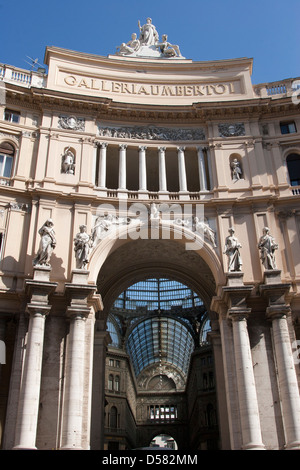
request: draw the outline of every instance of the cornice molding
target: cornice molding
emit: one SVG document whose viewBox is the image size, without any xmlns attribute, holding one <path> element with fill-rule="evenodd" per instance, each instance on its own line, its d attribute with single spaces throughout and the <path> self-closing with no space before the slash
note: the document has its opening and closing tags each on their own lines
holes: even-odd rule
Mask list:
<svg viewBox="0 0 300 470">
<path fill-rule="evenodd" d="M 277 98 L 275 101 L 271 98 L 254 99 L 235 101 L 222 101 L 210 103 L 197 102 L 190 105 L 164 105 L 132 104 L 115 102 L 108 98 L 98 97 L 93 97 L 38 88 L 22 89 L 13 85 L 8 85 L 6 91 L 7 103 L 41 111 L 48 110 L 62 111 L 92 115 L 97 119 L 104 119 L 122 121 L 144 121 L 156 122 L 157 120 L 173 122 L 201 122 L 232 119 L 258 118 L 276 116 L 288 116 L 299 113 L 300 106 L 293 103 L 290 97 Z"/>
</svg>

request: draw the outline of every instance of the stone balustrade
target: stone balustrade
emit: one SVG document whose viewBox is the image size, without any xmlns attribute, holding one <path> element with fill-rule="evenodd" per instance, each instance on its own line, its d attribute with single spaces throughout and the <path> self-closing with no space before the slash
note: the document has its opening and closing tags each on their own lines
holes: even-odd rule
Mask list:
<svg viewBox="0 0 300 470">
<path fill-rule="evenodd" d="M 6 83 L 12 83 L 27 88 L 35 87 L 40 88 L 44 88 L 46 85 L 46 74 L 43 72 L 30 71 L 3 64 L 0 64 L 0 80 Z"/>
<path fill-rule="evenodd" d="M 269 97 L 273 98 L 280 97 L 284 95 L 288 96 L 292 96 L 293 93 L 300 88 L 300 78 L 295 78 L 291 79 L 288 79 L 276 82 L 265 83 L 256 85 L 254 85 L 254 90 L 257 96 L 264 98 Z"/>
</svg>

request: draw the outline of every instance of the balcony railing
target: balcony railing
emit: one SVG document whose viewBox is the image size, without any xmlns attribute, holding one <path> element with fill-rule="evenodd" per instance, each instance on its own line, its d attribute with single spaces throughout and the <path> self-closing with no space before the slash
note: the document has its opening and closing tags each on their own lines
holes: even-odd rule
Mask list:
<svg viewBox="0 0 300 470">
<path fill-rule="evenodd" d="M 27 88 L 33 87 L 42 88 L 46 86 L 46 74 L 42 72 L 30 71 L 3 64 L 0 64 L 0 80 L 6 83 L 12 83 Z"/>
<path fill-rule="evenodd" d="M 153 201 L 164 200 L 174 201 L 187 200 L 194 201 L 204 199 L 202 198 L 212 197 L 213 193 L 212 191 L 206 191 L 190 192 L 188 191 L 184 193 L 178 192 L 171 192 L 167 191 L 162 194 L 158 192 L 152 191 L 146 191 L 142 192 L 134 190 L 120 190 L 116 189 L 100 188 L 95 185 L 95 191 L 101 191 L 102 195 L 108 198 L 116 198 L 120 197 L 121 192 L 125 198 L 131 200 L 144 199 L 148 199 Z"/>
<path fill-rule="evenodd" d="M 269 97 L 274 98 L 285 96 L 292 96 L 294 92 L 300 89 L 300 78 L 296 78 L 292 79 L 288 79 L 276 82 L 265 83 L 256 85 L 253 87 L 256 94 L 257 95 L 263 98 Z"/>
<path fill-rule="evenodd" d="M 0 186 L 9 186 L 11 185 L 11 181 L 10 178 L 2 177 L 0 177 Z"/>
<path fill-rule="evenodd" d="M 292 187 L 292 194 L 295 195 L 300 195 L 300 186 L 296 186 Z"/>
</svg>

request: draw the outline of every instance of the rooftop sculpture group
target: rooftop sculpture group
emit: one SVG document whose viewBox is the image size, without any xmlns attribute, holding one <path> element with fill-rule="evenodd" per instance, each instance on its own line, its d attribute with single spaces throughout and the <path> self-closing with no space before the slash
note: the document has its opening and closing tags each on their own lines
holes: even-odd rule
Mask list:
<svg viewBox="0 0 300 470">
<path fill-rule="evenodd" d="M 168 37 L 166 34 L 162 35 L 162 40 L 159 42 L 159 35 L 155 27 L 152 23 L 152 19 L 147 17 L 146 23 L 142 27 L 140 21 L 138 21 L 139 32 L 139 38 L 136 33 L 132 33 L 130 42 L 124 43 L 117 47 L 117 55 L 126 56 L 168 58 L 183 58 L 178 45 L 174 45 L 168 42 Z"/>
</svg>

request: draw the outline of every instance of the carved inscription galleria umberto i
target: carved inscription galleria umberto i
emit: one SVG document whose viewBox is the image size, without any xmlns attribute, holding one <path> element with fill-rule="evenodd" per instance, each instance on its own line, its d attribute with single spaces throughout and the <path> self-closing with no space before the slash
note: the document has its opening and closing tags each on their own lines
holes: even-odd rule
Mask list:
<svg viewBox="0 0 300 470">
<path fill-rule="evenodd" d="M 235 93 L 234 82 L 223 83 L 183 84 L 152 84 L 134 83 L 119 81 L 107 80 L 103 80 L 96 78 L 79 76 L 75 74 L 64 76 L 64 83 L 73 88 L 77 88 L 81 90 L 87 90 L 111 93 L 116 94 L 136 95 L 145 96 L 160 96 L 164 97 L 173 96 L 208 96 L 230 94 Z"/>
</svg>

